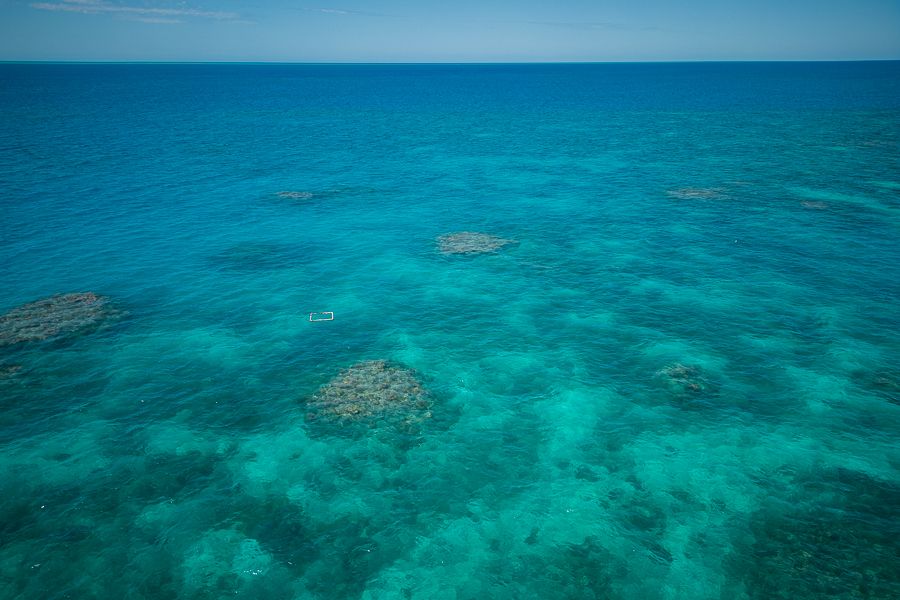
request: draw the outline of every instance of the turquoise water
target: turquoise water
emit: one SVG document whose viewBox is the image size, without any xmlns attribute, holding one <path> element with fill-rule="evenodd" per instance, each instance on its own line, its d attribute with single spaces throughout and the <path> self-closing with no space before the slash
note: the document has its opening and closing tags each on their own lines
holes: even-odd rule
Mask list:
<svg viewBox="0 0 900 600">
<path fill-rule="evenodd" d="M 0 598 L 498 599 L 503 598 L 897 598 L 900 583 L 900 63 L 443 66 L 135 65 L 0 65 L 0 313 L 53 294 L 90 291 L 109 297 L 126 316 L 96 330 L 0 347 Z M 344 368 L 372 359 L 412 369 L 430 394 L 429 417 L 407 427 L 387 420 L 332 422 L 309 418 L 307 401 Z M 435 239 L 456 231 L 485 232 L 518 242 L 481 255 L 441 255 Z M 311 311 L 334 311 L 334 321 L 309 323 Z"/>
</svg>

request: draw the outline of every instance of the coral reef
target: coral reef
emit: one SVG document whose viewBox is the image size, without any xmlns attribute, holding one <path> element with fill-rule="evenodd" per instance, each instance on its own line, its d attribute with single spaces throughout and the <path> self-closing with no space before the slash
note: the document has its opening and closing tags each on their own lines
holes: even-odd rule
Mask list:
<svg viewBox="0 0 900 600">
<path fill-rule="evenodd" d="M 77 334 L 97 327 L 122 314 L 113 307 L 110 299 L 91 292 L 80 292 L 57 295 L 26 304 L 13 309 L 0 317 L 0 346 L 32 341 L 37 341 Z"/>
<path fill-rule="evenodd" d="M 693 200 L 701 200 L 720 199 L 725 197 L 722 189 L 718 188 L 680 188 L 678 189 L 668 190 L 667 194 L 672 197 L 680 199 Z"/>
<path fill-rule="evenodd" d="M 343 423 L 351 421 L 396 420 L 407 423 L 413 423 L 431 417 L 429 395 L 412 370 L 393 365 L 383 360 L 374 360 L 359 363 L 345 369 L 324 386 L 307 402 L 307 420 L 324 419 Z"/>
<path fill-rule="evenodd" d="M 515 240 L 502 238 L 483 233 L 463 231 L 441 235 L 437 239 L 439 251 L 443 254 L 473 254 L 494 252 L 507 245 L 516 243 Z"/>
<path fill-rule="evenodd" d="M 829 205 L 827 203 L 820 201 L 802 201 L 801 205 L 806 208 L 820 210 L 828 208 Z"/>
<path fill-rule="evenodd" d="M 280 198 L 298 200 L 307 200 L 313 198 L 314 196 L 313 192 L 303 191 L 279 191 L 276 195 Z"/>
<path fill-rule="evenodd" d="M 686 365 L 679 363 L 674 363 L 665 367 L 656 373 L 656 377 L 664 381 L 671 391 L 678 394 L 691 393 L 699 393 L 707 390 L 707 384 L 703 376 L 702 370 L 699 366 L 693 365 Z"/>
</svg>

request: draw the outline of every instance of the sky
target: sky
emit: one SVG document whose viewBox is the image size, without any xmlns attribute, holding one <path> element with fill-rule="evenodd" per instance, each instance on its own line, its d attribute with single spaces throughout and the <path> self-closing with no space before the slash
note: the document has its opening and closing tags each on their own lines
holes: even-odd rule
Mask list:
<svg viewBox="0 0 900 600">
<path fill-rule="evenodd" d="M 83 61 L 267 61 L 290 62 L 502 62 L 760 60 L 839 60 L 900 59 L 900 0 L 543 0 L 310 0 L 0 0 L 0 61 L 46 60 Z"/>
</svg>

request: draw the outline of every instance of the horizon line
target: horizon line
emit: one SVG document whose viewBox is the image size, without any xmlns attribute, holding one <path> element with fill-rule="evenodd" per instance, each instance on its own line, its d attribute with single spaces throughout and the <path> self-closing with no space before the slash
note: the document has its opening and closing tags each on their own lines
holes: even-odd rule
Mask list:
<svg viewBox="0 0 900 600">
<path fill-rule="evenodd" d="M 8 60 L 0 59 L 0 65 L 15 64 L 79 64 L 166 65 L 313 65 L 382 66 L 423 65 L 546 65 L 641 64 L 764 63 L 851 63 L 874 62 L 900 62 L 900 58 L 864 58 L 860 59 L 694 59 L 672 60 L 661 59 L 655 60 L 583 60 L 561 61 L 544 60 L 526 61 L 324 61 L 208 60 L 87 60 Z"/>
</svg>

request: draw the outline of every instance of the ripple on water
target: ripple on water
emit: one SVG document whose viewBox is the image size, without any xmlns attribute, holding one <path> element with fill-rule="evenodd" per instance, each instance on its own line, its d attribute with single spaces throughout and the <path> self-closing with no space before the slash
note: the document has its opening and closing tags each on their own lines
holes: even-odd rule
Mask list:
<svg viewBox="0 0 900 600">
<path fill-rule="evenodd" d="M 896 156 L 879 146 L 861 153 L 821 151 L 844 130 L 875 138 L 896 120 L 895 65 L 853 65 L 876 76 L 831 77 L 852 67 L 805 65 L 803 78 L 751 76 L 754 87 L 772 92 L 755 104 L 744 77 L 668 77 L 666 65 L 618 74 L 604 67 L 413 69 L 403 68 L 254 67 L 226 70 L 113 67 L 8 66 L 23 75 L 0 93 L 0 130 L 23 140 L 0 144 L 2 311 L 59 291 L 102 290 L 135 314 L 125 335 L 103 335 L 90 314 L 30 318 L 39 335 L 0 316 L 0 357 L 0 478 L 13 493 L 0 495 L 0 598 L 623 598 L 897 598 L 895 417 L 898 409 Z M 648 104 L 645 93 L 581 102 L 609 83 L 661 94 Z M 689 89 L 657 84 L 680 78 L 704 87 L 703 104 L 682 101 Z M 795 105 L 811 98 L 835 107 L 829 120 Z M 306 313 L 334 309 L 337 322 L 309 324 Z M 217 94 L 197 96 L 197 77 L 216 80 Z M 786 143 L 765 143 L 779 126 Z"/>
</svg>

